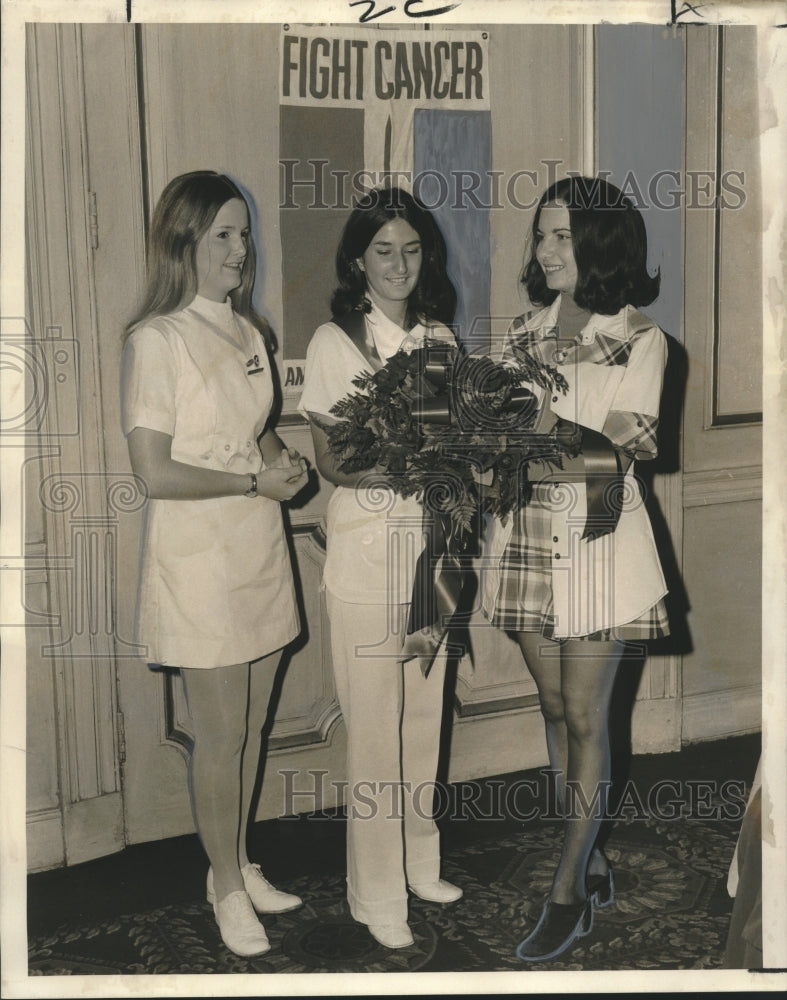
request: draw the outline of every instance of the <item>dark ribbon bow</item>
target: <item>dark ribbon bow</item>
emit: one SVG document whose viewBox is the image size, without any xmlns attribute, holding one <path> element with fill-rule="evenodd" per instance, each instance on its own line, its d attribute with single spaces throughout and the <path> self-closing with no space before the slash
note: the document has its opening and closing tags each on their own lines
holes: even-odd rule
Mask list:
<svg viewBox="0 0 787 1000">
<path fill-rule="evenodd" d="M 425 547 L 417 563 L 405 643 L 403 649 L 404 659 L 417 655 L 422 657 L 422 668 L 427 672 L 456 612 L 463 588 L 463 570 L 457 554 L 461 544 L 457 539 L 450 516 L 436 510 L 424 509 Z M 455 353 L 448 345 L 433 345 L 428 348 L 421 374 L 421 396 L 411 409 L 413 416 L 424 423 L 448 425 L 457 417 L 456 408 L 470 405 L 468 400 L 452 399 L 451 386 Z M 536 396 L 524 386 L 511 386 L 507 410 L 527 427 L 537 407 Z"/>
</svg>

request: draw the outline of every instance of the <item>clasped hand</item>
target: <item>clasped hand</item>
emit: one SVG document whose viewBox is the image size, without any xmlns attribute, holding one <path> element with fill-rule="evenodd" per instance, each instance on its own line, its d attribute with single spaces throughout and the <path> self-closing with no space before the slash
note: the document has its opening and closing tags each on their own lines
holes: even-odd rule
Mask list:
<svg viewBox="0 0 787 1000">
<path fill-rule="evenodd" d="M 264 469 L 258 476 L 258 493 L 272 499 L 279 501 L 292 499 L 306 484 L 308 477 L 308 466 L 306 461 L 296 449 L 292 448 L 282 449 L 279 456 Z"/>
</svg>

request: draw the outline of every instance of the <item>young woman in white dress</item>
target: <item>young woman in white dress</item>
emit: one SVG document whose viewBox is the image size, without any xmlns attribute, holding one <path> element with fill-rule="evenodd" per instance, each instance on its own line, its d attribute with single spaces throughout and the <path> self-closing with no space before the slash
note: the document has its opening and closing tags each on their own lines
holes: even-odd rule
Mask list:
<svg viewBox="0 0 787 1000">
<path fill-rule="evenodd" d="M 148 492 L 138 594 L 136 639 L 147 647 L 147 662 L 180 670 L 194 731 L 188 774 L 194 821 L 210 863 L 206 888 L 225 945 L 241 956 L 268 951 L 268 938 L 255 912 L 281 912 L 301 905 L 298 897 L 274 889 L 247 856 L 246 842 L 252 796 L 259 765 L 261 735 L 282 650 L 300 630 L 280 503 L 294 497 L 308 480 L 305 461 L 285 446 L 268 422 L 274 400 L 271 330 L 251 305 L 255 258 L 247 205 L 238 187 L 227 176 L 200 170 L 174 178 L 163 191 L 153 217 L 149 241 L 147 294 L 126 332 L 121 375 L 122 416 L 132 467 Z"/>
</svg>

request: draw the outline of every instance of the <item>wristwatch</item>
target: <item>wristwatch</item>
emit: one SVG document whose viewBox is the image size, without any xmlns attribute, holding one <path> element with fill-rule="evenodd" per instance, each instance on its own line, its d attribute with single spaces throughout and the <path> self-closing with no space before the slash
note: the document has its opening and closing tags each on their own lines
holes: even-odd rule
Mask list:
<svg viewBox="0 0 787 1000">
<path fill-rule="evenodd" d="M 258 496 L 257 489 L 257 479 L 256 474 L 250 473 L 251 484 L 249 489 L 245 491 L 244 496 L 250 498 L 254 498 Z"/>
</svg>

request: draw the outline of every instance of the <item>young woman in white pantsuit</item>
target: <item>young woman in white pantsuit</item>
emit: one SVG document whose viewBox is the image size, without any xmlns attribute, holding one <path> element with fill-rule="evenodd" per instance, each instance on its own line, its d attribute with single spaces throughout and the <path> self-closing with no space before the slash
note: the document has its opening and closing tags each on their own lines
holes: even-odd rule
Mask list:
<svg viewBox="0 0 787 1000">
<path fill-rule="evenodd" d="M 337 691 L 347 731 L 348 899 L 353 918 L 368 925 L 373 937 L 388 948 L 408 947 L 414 940 L 407 922 L 408 888 L 422 898 L 448 903 L 461 897 L 461 890 L 440 878 L 440 846 L 433 808 L 443 706 L 446 657 L 440 651 L 425 677 L 418 657 L 400 663 L 417 557 L 422 547 L 422 507 L 413 499 L 404 500 L 367 473 L 340 473 L 319 423 L 312 422 L 317 468 L 335 487 L 327 513 L 327 558 L 324 574 Z M 446 275 L 443 241 L 430 214 L 405 191 L 394 188 L 372 191 L 349 216 L 336 257 L 339 282 L 331 303 L 334 320 L 317 328 L 307 352 L 305 384 L 300 406 L 304 412 L 330 422 L 329 410 L 342 397 L 357 390 L 351 380 L 363 371 L 377 369 L 399 350 L 411 351 L 427 336 L 452 341 L 454 337 L 444 324 L 452 320 L 456 294 Z"/>
<path fill-rule="evenodd" d="M 268 423 L 274 400 L 270 330 L 251 305 L 255 260 L 246 201 L 228 177 L 203 170 L 176 177 L 165 188 L 153 216 L 148 252 L 148 286 L 144 303 L 129 327 L 122 358 L 122 417 L 132 466 L 148 493 L 141 559 L 136 639 L 147 647 L 148 663 L 180 669 L 195 736 L 188 769 L 194 822 L 210 863 L 206 888 L 225 944 L 239 955 L 262 954 L 270 945 L 255 912 L 280 912 L 301 905 L 298 897 L 274 889 L 247 856 L 246 837 L 270 694 L 282 650 L 301 630 L 279 502 L 292 498 L 307 481 L 305 461 L 287 449 Z"/>
</svg>

